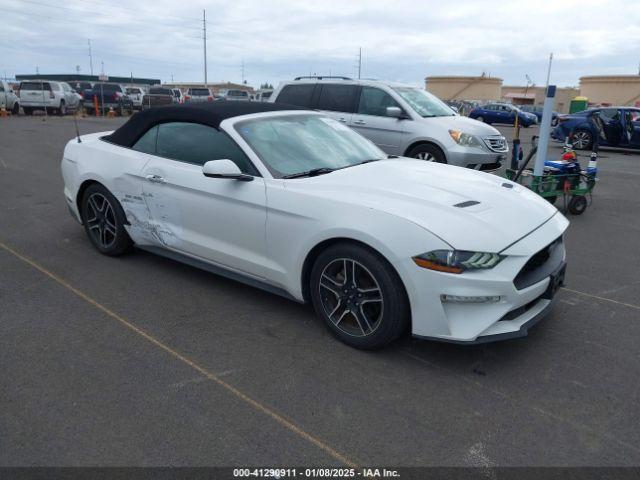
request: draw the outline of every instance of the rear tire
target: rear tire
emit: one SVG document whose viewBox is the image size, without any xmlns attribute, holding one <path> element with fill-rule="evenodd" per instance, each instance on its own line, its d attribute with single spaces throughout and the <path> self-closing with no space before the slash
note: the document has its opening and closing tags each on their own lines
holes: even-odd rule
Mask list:
<svg viewBox="0 0 640 480">
<path fill-rule="evenodd" d="M 15 102 L 13 107 L 11 111 L 13 115 L 18 116 L 20 111 L 20 108 L 19 103 Z"/>
<path fill-rule="evenodd" d="M 435 145 L 431 144 L 421 144 L 416 146 L 410 150 L 407 156 L 412 158 L 439 163 L 446 164 L 447 162 L 446 158 L 443 152 L 440 148 Z"/>
<path fill-rule="evenodd" d="M 353 347 L 361 349 L 375 349 L 383 347 L 396 339 L 405 331 L 410 319 L 409 303 L 401 280 L 391 265 L 380 255 L 362 246 L 344 242 L 331 246 L 320 254 L 313 265 L 310 277 L 310 289 L 312 302 L 316 313 L 325 323 L 332 333 L 343 342 Z"/>
<path fill-rule="evenodd" d="M 485 123 L 484 117 L 482 116 L 477 116 L 479 117 L 474 118 L 478 121 Z"/>
<path fill-rule="evenodd" d="M 93 245 L 100 253 L 110 256 L 119 256 L 131 250 L 133 246 L 133 242 L 124 228 L 126 217 L 124 211 L 116 198 L 103 186 L 99 184 L 92 184 L 84 191 L 81 202 L 81 215 L 86 234 Z"/>
<path fill-rule="evenodd" d="M 587 198 L 582 195 L 574 195 L 571 199 L 568 205 L 568 210 L 571 214 L 576 215 L 581 215 L 586 209 L 588 205 Z"/>
</svg>

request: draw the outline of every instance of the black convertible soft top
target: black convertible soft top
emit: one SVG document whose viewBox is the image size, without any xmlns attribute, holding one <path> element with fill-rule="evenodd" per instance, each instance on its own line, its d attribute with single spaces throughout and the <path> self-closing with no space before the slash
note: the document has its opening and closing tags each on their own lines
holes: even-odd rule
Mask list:
<svg viewBox="0 0 640 480">
<path fill-rule="evenodd" d="M 170 122 L 190 122 L 202 124 L 218 129 L 221 122 L 228 118 L 257 113 L 286 110 L 303 110 L 302 108 L 285 104 L 252 102 L 228 101 L 220 100 L 209 103 L 199 103 L 167 106 L 144 110 L 134 115 L 123 125 L 110 135 L 102 138 L 108 142 L 127 147 L 132 147 L 139 138 L 148 130 L 158 124 Z"/>
</svg>

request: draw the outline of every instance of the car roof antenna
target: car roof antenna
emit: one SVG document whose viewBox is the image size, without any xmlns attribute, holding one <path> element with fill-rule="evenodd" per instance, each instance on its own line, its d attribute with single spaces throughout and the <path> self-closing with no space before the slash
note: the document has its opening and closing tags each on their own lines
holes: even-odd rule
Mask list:
<svg viewBox="0 0 640 480">
<path fill-rule="evenodd" d="M 75 111 L 73 116 L 77 138 L 77 143 L 82 143 L 79 132 L 79 129 L 77 119 L 77 115 Z"/>
</svg>

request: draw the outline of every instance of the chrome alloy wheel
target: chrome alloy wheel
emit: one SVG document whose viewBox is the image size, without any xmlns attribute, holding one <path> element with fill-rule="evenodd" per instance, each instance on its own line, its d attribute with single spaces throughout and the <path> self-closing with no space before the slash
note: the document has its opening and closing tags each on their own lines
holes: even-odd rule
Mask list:
<svg viewBox="0 0 640 480">
<path fill-rule="evenodd" d="M 375 278 L 369 270 L 360 263 L 354 260 L 346 258 L 340 258 L 334 260 L 325 266 L 320 277 L 319 290 L 321 302 L 324 312 L 332 323 L 343 332 L 354 337 L 363 337 L 373 334 L 382 322 L 384 302 L 381 289 Z"/>
<path fill-rule="evenodd" d="M 420 153 L 416 154 L 415 158 L 427 161 L 435 161 L 435 158 L 431 153 L 427 152 L 418 152 Z"/>
<path fill-rule="evenodd" d="M 98 245 L 103 248 L 106 249 L 112 246 L 116 240 L 117 233 L 115 214 L 112 206 L 106 197 L 99 193 L 94 193 L 88 198 L 86 209 L 86 221 L 88 230 Z"/>
<path fill-rule="evenodd" d="M 591 141 L 591 135 L 587 132 L 583 131 L 579 131 L 574 134 L 572 140 L 574 147 L 578 149 L 582 149 L 587 148 Z"/>
</svg>

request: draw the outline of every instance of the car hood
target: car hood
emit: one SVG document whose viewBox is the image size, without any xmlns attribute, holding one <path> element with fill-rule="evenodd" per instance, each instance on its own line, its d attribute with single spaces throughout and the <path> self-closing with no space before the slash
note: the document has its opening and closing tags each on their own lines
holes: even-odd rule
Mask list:
<svg viewBox="0 0 640 480">
<path fill-rule="evenodd" d="M 468 134 L 481 136 L 498 135 L 502 134 L 495 128 L 485 123 L 464 116 L 456 115 L 450 116 L 429 117 L 418 119 L 428 124 L 436 123 L 449 129 L 461 131 Z"/>
<path fill-rule="evenodd" d="M 373 209 L 403 218 L 428 230 L 457 250 L 499 252 L 539 227 L 559 212 L 551 204 L 524 187 L 497 176 L 463 168 L 404 158 L 398 158 L 373 162 L 339 170 L 320 176 L 286 181 L 286 188 L 299 191 L 304 194 L 324 197 Z"/>
</svg>

